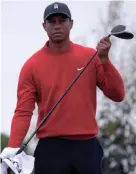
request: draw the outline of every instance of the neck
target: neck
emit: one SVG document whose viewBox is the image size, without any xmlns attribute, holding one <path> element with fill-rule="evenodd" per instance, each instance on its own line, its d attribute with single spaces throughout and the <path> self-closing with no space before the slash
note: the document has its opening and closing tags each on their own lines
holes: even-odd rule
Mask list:
<svg viewBox="0 0 136 174">
<path fill-rule="evenodd" d="M 68 39 L 65 41 L 59 42 L 55 42 L 57 43 L 53 42 L 50 38 L 49 40 L 49 48 L 54 52 L 64 52 L 68 49 L 70 44 L 70 40 Z"/>
</svg>

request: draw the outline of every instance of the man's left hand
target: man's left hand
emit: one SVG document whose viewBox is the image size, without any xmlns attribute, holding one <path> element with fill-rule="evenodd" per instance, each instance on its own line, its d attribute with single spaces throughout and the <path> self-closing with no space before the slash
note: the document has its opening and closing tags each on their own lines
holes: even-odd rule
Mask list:
<svg viewBox="0 0 136 174">
<path fill-rule="evenodd" d="M 111 42 L 109 38 L 107 37 L 105 37 L 101 39 L 96 48 L 97 48 L 98 54 L 99 57 L 102 63 L 102 64 L 106 63 L 106 62 L 108 58 L 109 51 L 111 46 Z"/>
</svg>

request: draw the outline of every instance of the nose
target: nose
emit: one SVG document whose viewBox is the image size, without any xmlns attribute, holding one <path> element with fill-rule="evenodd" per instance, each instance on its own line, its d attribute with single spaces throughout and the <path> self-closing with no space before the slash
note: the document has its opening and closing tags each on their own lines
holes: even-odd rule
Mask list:
<svg viewBox="0 0 136 174">
<path fill-rule="evenodd" d="M 54 28 L 55 30 L 59 30 L 61 28 L 61 24 L 59 20 L 57 18 L 55 21 Z"/>
<path fill-rule="evenodd" d="M 61 27 L 59 26 L 61 25 L 55 24 L 54 29 L 56 30 L 60 30 Z"/>
</svg>

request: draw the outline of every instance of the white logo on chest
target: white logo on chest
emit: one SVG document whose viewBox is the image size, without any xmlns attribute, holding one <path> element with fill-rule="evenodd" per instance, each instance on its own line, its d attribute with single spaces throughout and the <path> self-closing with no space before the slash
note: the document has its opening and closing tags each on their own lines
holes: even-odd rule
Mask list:
<svg viewBox="0 0 136 174">
<path fill-rule="evenodd" d="M 77 71 L 81 71 L 84 67 L 80 68 L 77 68 Z"/>
</svg>

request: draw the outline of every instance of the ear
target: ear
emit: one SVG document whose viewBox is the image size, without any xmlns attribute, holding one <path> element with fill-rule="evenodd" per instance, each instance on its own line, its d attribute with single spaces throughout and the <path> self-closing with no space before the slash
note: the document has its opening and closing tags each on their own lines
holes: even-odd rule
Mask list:
<svg viewBox="0 0 136 174">
<path fill-rule="evenodd" d="M 71 20 L 70 23 L 71 23 L 70 27 L 70 31 L 73 27 L 73 20 Z"/>
<path fill-rule="evenodd" d="M 42 25 L 45 31 L 46 31 L 46 24 L 44 23 L 42 23 Z"/>
</svg>

